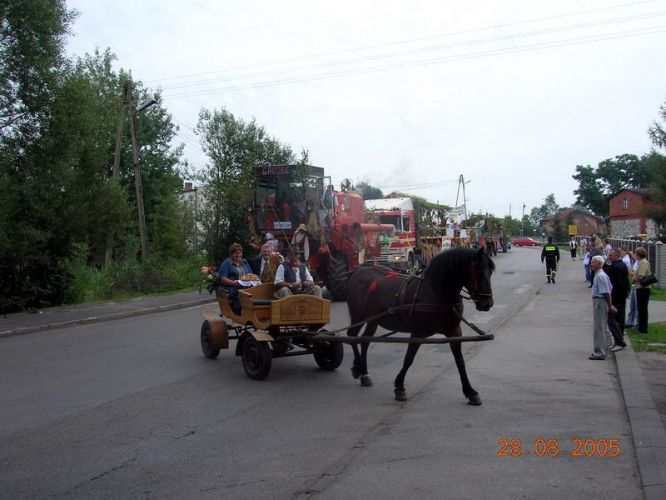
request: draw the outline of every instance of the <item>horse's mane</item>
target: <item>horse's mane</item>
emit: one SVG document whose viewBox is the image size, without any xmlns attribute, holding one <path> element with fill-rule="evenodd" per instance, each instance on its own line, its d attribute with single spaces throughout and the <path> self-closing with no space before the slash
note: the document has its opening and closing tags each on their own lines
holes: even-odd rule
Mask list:
<svg viewBox="0 0 666 500">
<path fill-rule="evenodd" d="M 479 254 L 488 267 L 491 272 L 495 270 L 494 262 L 483 252 L 480 254 L 479 249 L 463 248 L 459 247 L 445 251 L 434 257 L 426 268 L 423 273 L 423 279 L 436 290 L 442 291 L 454 289 L 459 289 L 463 284 L 464 277 L 469 271 L 469 267 Z"/>
</svg>

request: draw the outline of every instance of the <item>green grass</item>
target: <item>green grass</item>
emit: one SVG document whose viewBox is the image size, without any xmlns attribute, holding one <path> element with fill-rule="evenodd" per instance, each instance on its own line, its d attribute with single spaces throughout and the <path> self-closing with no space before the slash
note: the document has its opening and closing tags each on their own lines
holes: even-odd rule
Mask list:
<svg viewBox="0 0 666 500">
<path fill-rule="evenodd" d="M 648 300 L 666 301 L 666 289 L 661 288 L 657 288 L 653 285 L 651 289 L 650 295 L 650 299 Z"/>
<path fill-rule="evenodd" d="M 648 324 L 648 334 L 640 334 L 633 328 L 626 330 L 631 342 L 632 346 L 635 351 L 657 351 L 666 352 L 666 322 Z M 660 346 L 654 345 L 648 345 L 658 343 L 665 344 Z"/>
</svg>

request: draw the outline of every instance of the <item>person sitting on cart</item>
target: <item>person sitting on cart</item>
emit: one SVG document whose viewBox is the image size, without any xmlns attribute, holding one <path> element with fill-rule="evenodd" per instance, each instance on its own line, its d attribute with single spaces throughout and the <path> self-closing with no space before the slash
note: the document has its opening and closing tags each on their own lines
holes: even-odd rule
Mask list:
<svg viewBox="0 0 666 500">
<path fill-rule="evenodd" d="M 252 273 L 251 267 L 246 260 L 242 258 L 243 250 L 241 245 L 237 243 L 233 243 L 229 249 L 229 257 L 222 262 L 219 269 L 219 277 L 220 285 L 217 289 L 225 291 L 228 295 L 230 304 L 233 311 L 237 314 L 241 313 L 240 299 L 237 290 L 252 287 L 254 283 L 243 281 L 243 277 Z"/>
<path fill-rule="evenodd" d="M 261 255 L 249 260 L 250 266 L 255 274 L 259 276 L 262 283 L 274 283 L 274 280 L 277 269 L 281 262 L 281 255 L 273 250 L 273 246 L 269 243 L 265 243 L 261 248 Z"/>
<path fill-rule="evenodd" d="M 283 298 L 295 294 L 308 294 L 322 298 L 322 291 L 320 286 L 315 284 L 311 274 L 306 265 L 300 262 L 298 256 L 291 248 L 287 253 L 285 261 L 278 268 L 276 273 L 274 282 L 276 289 L 276 298 Z"/>
</svg>

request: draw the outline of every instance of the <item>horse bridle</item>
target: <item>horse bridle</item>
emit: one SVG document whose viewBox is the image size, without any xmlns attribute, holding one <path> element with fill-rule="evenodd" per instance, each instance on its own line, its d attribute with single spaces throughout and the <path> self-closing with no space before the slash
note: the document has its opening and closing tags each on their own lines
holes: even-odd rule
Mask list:
<svg viewBox="0 0 666 500">
<path fill-rule="evenodd" d="M 471 287 L 465 287 L 467 292 L 469 296 L 462 295 L 462 289 L 461 292 L 461 296 L 463 299 L 475 301 L 483 297 L 492 297 L 492 293 L 487 293 L 479 291 L 478 283 L 476 273 L 476 268 L 474 264 L 470 264 L 470 266 L 468 270 L 471 275 Z"/>
</svg>

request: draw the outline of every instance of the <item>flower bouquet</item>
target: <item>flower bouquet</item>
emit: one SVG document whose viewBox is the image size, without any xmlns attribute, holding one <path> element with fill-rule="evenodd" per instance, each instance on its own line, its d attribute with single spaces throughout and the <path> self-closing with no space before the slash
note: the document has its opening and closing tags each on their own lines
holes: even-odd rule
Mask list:
<svg viewBox="0 0 666 500">
<path fill-rule="evenodd" d="M 199 293 L 201 293 L 202 289 L 206 288 L 210 295 L 212 294 L 219 282 L 217 268 L 213 266 L 202 266 L 201 271 L 203 278 L 199 283 Z"/>
</svg>

